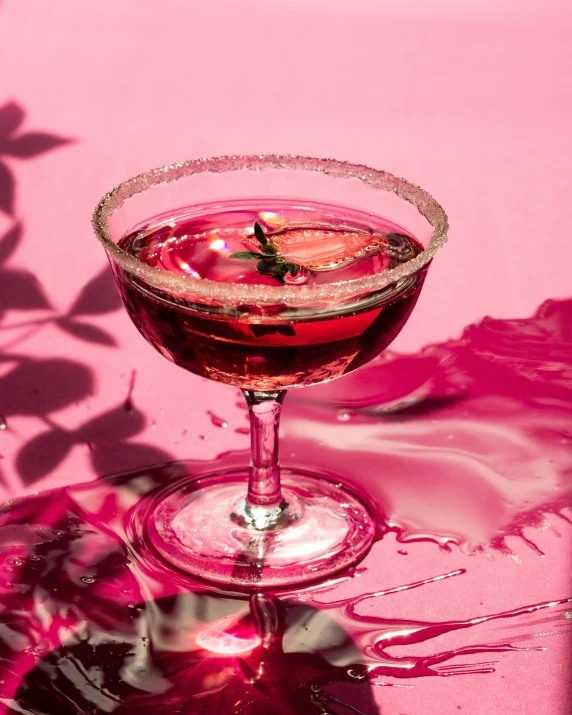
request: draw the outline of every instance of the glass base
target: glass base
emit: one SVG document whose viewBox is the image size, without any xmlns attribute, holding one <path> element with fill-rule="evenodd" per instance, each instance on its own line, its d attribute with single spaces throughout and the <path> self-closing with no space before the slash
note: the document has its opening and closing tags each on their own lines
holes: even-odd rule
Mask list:
<svg viewBox="0 0 572 715">
<path fill-rule="evenodd" d="M 185 572 L 216 583 L 244 587 L 258 588 L 296 585 L 326 577 L 355 563 L 367 553 L 374 539 L 375 525 L 365 506 L 341 485 L 307 474 L 282 472 L 283 503 L 273 510 L 248 507 L 245 502 L 248 475 L 244 470 L 218 475 L 209 476 L 180 483 L 158 497 L 147 519 L 148 536 L 156 549 L 166 560 Z"/>
</svg>

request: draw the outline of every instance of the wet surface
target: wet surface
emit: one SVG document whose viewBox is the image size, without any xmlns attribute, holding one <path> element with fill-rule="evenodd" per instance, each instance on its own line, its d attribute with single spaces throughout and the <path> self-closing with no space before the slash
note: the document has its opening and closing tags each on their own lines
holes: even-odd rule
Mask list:
<svg viewBox="0 0 572 715">
<path fill-rule="evenodd" d="M 171 464 L 48 493 L 4 505 L 0 514 L 0 705 L 7 713 L 51 714 L 84 713 L 210 713 L 288 715 L 292 713 L 352 713 L 395 715 L 422 713 L 425 697 L 444 711 L 538 713 L 542 687 L 559 690 L 545 711 L 564 715 L 569 704 L 565 681 L 570 661 L 571 583 L 563 574 L 570 556 L 570 410 L 572 398 L 570 334 L 572 302 L 547 302 L 531 320 L 485 321 L 468 329 L 461 339 L 425 349 L 417 356 L 387 356 L 344 380 L 291 393 L 285 406 L 283 462 L 336 473 L 368 502 L 379 523 L 378 541 L 361 565 L 329 581 L 297 590 L 251 594 L 226 591 L 194 581 L 164 565 L 141 531 L 141 499 L 168 480 L 244 464 L 245 452 L 224 454 L 215 461 Z"/>
<path fill-rule="evenodd" d="M 522 535 L 524 527 L 541 525 L 545 513 L 557 513 L 572 502 L 572 301 L 548 301 L 530 319 L 496 320 L 488 318 L 467 328 L 460 339 L 428 347 L 415 356 L 387 355 L 342 380 L 291 392 L 285 405 L 283 427 L 283 461 L 310 467 L 330 467 L 369 502 L 381 522 L 398 533 L 400 540 L 437 539 L 443 544 L 458 544 L 469 552 L 480 545 L 506 549 L 506 536 Z"/>
<path fill-rule="evenodd" d="M 421 678 L 494 673 L 499 666 L 499 654 L 542 653 L 547 643 L 533 640 L 541 613 L 543 636 L 569 632 L 572 599 L 557 599 L 458 620 L 429 620 L 388 615 L 383 600 L 421 590 L 423 603 L 439 598 L 444 585 L 467 576 L 464 568 L 374 591 L 360 589 L 359 595 L 336 597 L 356 579 L 367 577 L 368 566 L 354 569 L 325 584 L 318 584 L 300 591 L 249 594 L 227 592 L 192 581 L 165 568 L 145 543 L 136 522 L 138 493 L 149 481 L 149 472 L 127 478 L 61 491 L 20 502 L 4 510 L 0 532 L 2 540 L 2 697 L 14 699 L 7 712 L 46 713 L 163 712 L 167 706 L 177 713 L 338 713 L 343 701 L 367 715 L 378 712 L 372 690 L 379 685 L 398 687 Z M 475 630 L 462 646 L 440 649 L 438 637 L 467 629 Z M 342 682 L 361 687 L 347 701 L 340 700 L 331 687 Z M 498 621 L 513 628 L 487 631 L 486 626 Z M 429 643 L 430 650 L 424 654 L 421 643 Z M 470 656 L 469 662 L 458 661 L 458 656 Z M 504 661 L 501 670 L 512 666 Z"/>
</svg>

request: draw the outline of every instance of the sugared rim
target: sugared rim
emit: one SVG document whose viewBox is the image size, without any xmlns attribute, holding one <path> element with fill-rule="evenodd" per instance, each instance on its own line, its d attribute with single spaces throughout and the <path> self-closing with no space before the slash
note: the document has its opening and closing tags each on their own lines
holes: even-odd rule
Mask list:
<svg viewBox="0 0 572 715">
<path fill-rule="evenodd" d="M 138 175 L 120 184 L 105 195 L 95 209 L 92 222 L 95 232 L 109 255 L 120 267 L 151 285 L 176 297 L 192 297 L 193 301 L 232 305 L 246 304 L 303 306 L 324 302 L 329 303 L 347 299 L 353 296 L 380 290 L 418 271 L 430 261 L 447 239 L 448 221 L 444 211 L 431 195 L 419 187 L 388 172 L 349 162 L 292 155 L 241 155 L 197 159 L 161 167 Z M 189 176 L 206 172 L 217 173 L 241 170 L 263 170 L 267 169 L 288 169 L 320 172 L 336 178 L 356 178 L 374 189 L 393 192 L 416 207 L 434 229 L 428 247 L 411 260 L 391 270 L 363 278 L 318 285 L 281 285 L 277 286 L 223 283 L 191 276 L 178 275 L 150 266 L 118 247 L 110 237 L 109 220 L 112 213 L 131 197 L 155 185 L 177 181 Z"/>
</svg>

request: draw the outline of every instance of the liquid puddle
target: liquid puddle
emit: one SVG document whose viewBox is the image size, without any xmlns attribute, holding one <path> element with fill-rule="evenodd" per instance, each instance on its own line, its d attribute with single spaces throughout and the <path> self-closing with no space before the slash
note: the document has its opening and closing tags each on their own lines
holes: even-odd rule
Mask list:
<svg viewBox="0 0 572 715">
<path fill-rule="evenodd" d="M 360 495 L 375 513 L 384 533 L 394 531 L 402 543 L 426 539 L 472 552 L 481 546 L 509 553 L 506 537 L 519 537 L 524 555 L 531 549 L 541 556 L 542 550 L 522 530 L 542 525 L 547 514 L 562 516 L 562 510 L 572 504 L 572 431 L 570 417 L 572 413 L 572 300 L 545 302 L 532 318 L 517 320 L 494 320 L 489 318 L 467 328 L 460 339 L 424 348 L 418 355 L 386 354 L 353 374 L 328 383 L 290 392 L 283 408 L 281 459 L 285 465 L 331 472 Z"/>
<path fill-rule="evenodd" d="M 0 582 L 0 699 L 8 713 L 44 714 L 163 713 L 228 713 L 232 715 L 278 715 L 355 712 L 371 715 L 380 712 L 374 696 L 376 687 L 412 685 L 427 677 L 487 675 L 510 668 L 506 658 L 545 650 L 548 644 L 533 639 L 572 632 L 569 617 L 571 598 L 556 599 L 464 619 L 425 620 L 391 615 L 408 592 L 421 591 L 418 610 L 447 599 L 447 584 L 467 578 L 465 567 L 375 590 L 360 589 L 359 595 L 337 596 L 350 583 L 372 578 L 367 567 L 355 567 L 326 583 L 295 590 L 272 593 L 234 593 L 203 584 L 171 570 L 156 557 L 141 532 L 139 498 L 149 487 L 149 469 L 129 475 L 52 492 L 5 505 L 0 516 L 1 559 Z M 442 648 L 442 638 L 454 632 L 473 630 L 477 633 L 453 648 Z M 161 478 L 174 479 L 180 464 L 162 468 Z M 349 698 L 335 688 L 353 683 Z M 540 634 L 535 618 L 544 611 Z M 489 629 L 494 622 L 502 623 L 501 632 Z"/>
</svg>

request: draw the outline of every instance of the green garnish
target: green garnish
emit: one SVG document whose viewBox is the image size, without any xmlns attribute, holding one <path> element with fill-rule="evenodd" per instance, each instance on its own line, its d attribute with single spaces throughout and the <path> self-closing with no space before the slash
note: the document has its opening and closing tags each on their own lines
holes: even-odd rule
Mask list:
<svg viewBox="0 0 572 715">
<path fill-rule="evenodd" d="M 258 222 L 255 222 L 254 231 L 255 236 L 259 242 L 263 246 L 267 246 L 268 240 L 262 228 Z"/>
<path fill-rule="evenodd" d="M 254 252 L 247 251 L 245 252 L 238 252 L 230 255 L 230 258 L 240 259 L 247 260 L 254 260 L 259 258 L 261 254 Z"/>
<path fill-rule="evenodd" d="M 289 273 L 294 278 L 303 266 L 298 264 L 289 262 L 277 255 L 278 251 L 276 247 L 266 235 L 258 222 L 255 222 L 254 229 L 254 234 L 261 247 L 261 252 L 246 251 L 234 253 L 229 256 L 230 258 L 246 260 L 258 260 L 256 267 L 259 274 L 273 278 L 283 285 L 285 282 L 285 276 Z"/>
</svg>

